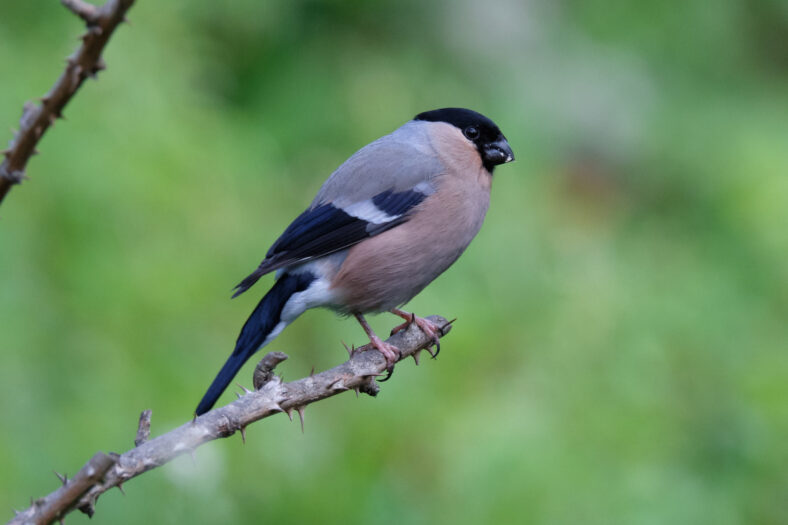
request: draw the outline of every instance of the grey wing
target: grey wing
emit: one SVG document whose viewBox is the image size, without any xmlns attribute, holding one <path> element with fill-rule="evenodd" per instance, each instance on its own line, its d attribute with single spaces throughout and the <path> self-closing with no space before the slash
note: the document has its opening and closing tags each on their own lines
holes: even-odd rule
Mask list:
<svg viewBox="0 0 788 525">
<path fill-rule="evenodd" d="M 336 170 L 323 186 L 311 206 L 292 222 L 270 249 L 258 268 L 238 285 L 234 297 L 248 289 L 264 274 L 284 267 L 318 258 L 349 247 L 365 239 L 376 235 L 408 220 L 410 211 L 428 196 L 435 192 L 435 179 L 444 168 L 434 154 L 425 131 L 409 124 L 361 149 Z"/>
<path fill-rule="evenodd" d="M 445 168 L 433 150 L 428 133 L 423 122 L 411 121 L 393 132 L 369 144 L 354 154 L 333 173 L 323 185 L 312 203 L 312 207 L 328 202 L 344 208 L 351 206 L 361 207 L 365 202 L 386 191 L 399 193 L 415 189 L 427 195 L 435 191 L 434 180 Z"/>
</svg>

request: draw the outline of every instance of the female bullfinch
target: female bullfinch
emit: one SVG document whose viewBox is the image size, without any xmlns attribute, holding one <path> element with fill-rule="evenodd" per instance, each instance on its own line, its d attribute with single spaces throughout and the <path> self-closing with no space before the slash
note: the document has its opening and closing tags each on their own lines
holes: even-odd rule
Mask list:
<svg viewBox="0 0 788 525">
<path fill-rule="evenodd" d="M 277 280 L 252 313 L 242 329 L 234 349 L 196 409 L 197 416 L 210 410 L 242 365 L 262 347 L 271 342 L 289 324 L 308 309 L 322 306 L 357 318 L 373 344 L 386 358 L 389 375 L 400 354 L 397 348 L 382 341 L 367 324 L 363 314 L 388 311 L 416 324 L 437 343 L 439 327 L 427 320 L 398 309 L 446 270 L 462 253 L 479 231 L 488 208 L 493 170 L 498 165 L 514 160 L 513 152 L 497 125 L 485 116 L 467 109 L 445 108 L 422 113 L 393 132 L 365 146 L 349 158 L 326 180 L 311 205 L 287 227 L 269 250 L 257 269 L 237 286 L 233 298 L 249 289 L 261 276 L 277 270 Z"/>
</svg>

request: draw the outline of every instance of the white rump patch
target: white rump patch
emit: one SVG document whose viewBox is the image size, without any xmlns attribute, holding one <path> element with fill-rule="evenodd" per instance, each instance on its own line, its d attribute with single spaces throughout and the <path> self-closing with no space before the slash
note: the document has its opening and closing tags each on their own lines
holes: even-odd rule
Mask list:
<svg viewBox="0 0 788 525">
<path fill-rule="evenodd" d="M 318 278 L 312 282 L 306 290 L 294 294 L 289 298 L 284 307 L 280 317 L 281 321 L 272 334 L 275 333 L 281 324 L 289 324 L 308 309 L 317 307 L 330 305 L 334 303 L 334 291 L 330 289 L 330 280 L 323 278 Z"/>
<path fill-rule="evenodd" d="M 330 290 L 330 281 L 324 278 L 318 278 L 311 283 L 307 289 L 301 292 L 294 293 L 287 301 L 282 310 L 279 321 L 274 328 L 259 347 L 261 348 L 267 345 L 277 337 L 292 322 L 308 309 L 316 307 L 325 306 L 333 304 L 334 296 L 334 292 Z M 309 265 L 304 266 L 311 271 L 316 271 Z"/>
<path fill-rule="evenodd" d="M 288 324 L 288 322 L 280 321 L 269 334 L 264 341 L 260 346 L 260 349 L 268 344 L 280 334 Z"/>
</svg>

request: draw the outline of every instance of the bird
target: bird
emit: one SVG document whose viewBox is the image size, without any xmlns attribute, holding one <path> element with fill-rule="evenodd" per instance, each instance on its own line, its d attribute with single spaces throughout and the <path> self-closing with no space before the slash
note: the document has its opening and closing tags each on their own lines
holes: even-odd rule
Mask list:
<svg viewBox="0 0 788 525">
<path fill-rule="evenodd" d="M 399 328 L 414 323 L 437 344 L 440 327 L 430 321 L 400 309 L 455 262 L 479 231 L 489 206 L 494 167 L 515 160 L 507 139 L 493 121 L 478 112 L 462 108 L 443 108 L 420 113 L 399 128 L 361 148 L 336 169 L 324 183 L 310 205 L 280 235 L 257 268 L 234 288 L 233 298 L 250 289 L 263 275 L 276 271 L 275 283 L 259 302 L 241 330 L 234 349 L 196 408 L 197 416 L 209 411 L 245 362 L 261 348 L 268 344 L 299 316 L 310 308 L 326 307 L 342 315 L 356 317 L 372 343 L 385 356 L 389 378 L 400 355 L 396 347 L 381 340 L 367 323 L 365 314 L 390 312 L 406 320 Z"/>
</svg>

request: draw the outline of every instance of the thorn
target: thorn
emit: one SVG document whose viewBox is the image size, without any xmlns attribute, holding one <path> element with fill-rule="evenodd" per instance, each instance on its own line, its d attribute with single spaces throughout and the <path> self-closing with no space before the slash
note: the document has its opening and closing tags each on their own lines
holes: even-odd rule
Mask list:
<svg viewBox="0 0 788 525">
<path fill-rule="evenodd" d="M 63 485 L 65 485 L 68 481 L 68 479 L 66 475 L 62 475 L 56 471 L 53 471 L 54 473 Z"/>
<path fill-rule="evenodd" d="M 198 415 L 195 413 L 194 413 L 192 421 L 192 424 L 196 423 L 197 417 L 198 419 Z"/>
<path fill-rule="evenodd" d="M 95 73 L 99 71 L 105 70 L 107 66 L 106 65 L 105 61 L 100 57 L 99 57 L 96 62 L 93 69 L 94 73 Z"/>
<path fill-rule="evenodd" d="M 315 370 L 315 366 L 313 365 L 310 372 L 310 377 L 313 377 L 314 375 Z"/>
<path fill-rule="evenodd" d="M 193 464 L 194 465 L 196 466 L 196 459 L 194 449 L 190 449 L 189 452 L 190 457 Z"/>
<path fill-rule="evenodd" d="M 236 383 L 237 385 L 238 386 L 243 390 L 245 394 L 248 394 L 252 392 L 240 383 Z"/>
<path fill-rule="evenodd" d="M 293 420 L 293 416 L 292 411 L 294 410 L 290 409 L 285 409 L 285 412 L 289 418 L 292 423 Z"/>
<path fill-rule="evenodd" d="M 304 432 L 304 414 L 305 406 L 300 406 L 296 408 L 296 409 L 299 415 L 301 425 L 302 435 Z"/>
<path fill-rule="evenodd" d="M 237 399 L 241 399 L 242 397 L 241 393 L 236 392 L 235 394 L 237 398 Z"/>
<path fill-rule="evenodd" d="M 435 359 L 437 357 L 437 353 L 434 353 L 431 348 L 431 347 L 427 346 L 429 347 L 425 347 L 423 350 L 427 351 L 430 355 L 432 359 Z"/>
<path fill-rule="evenodd" d="M 124 496 L 126 495 L 122 485 L 122 483 L 118 483 L 117 487 Z"/>
<path fill-rule="evenodd" d="M 246 430 L 245 432 L 246 427 L 244 426 L 243 426 L 239 428 L 242 439 L 242 443 L 245 444 L 246 440 Z"/>
<path fill-rule="evenodd" d="M 360 388 L 358 387 L 354 387 L 353 389 L 357 398 L 359 397 Z"/>
<path fill-rule="evenodd" d="M 420 349 L 412 354 L 412 357 L 417 367 L 419 364 L 419 355 L 421 351 Z"/>
<path fill-rule="evenodd" d="M 38 155 L 40 154 L 40 150 L 39 150 L 36 148 L 35 147 L 32 151 L 32 156 Z"/>
<path fill-rule="evenodd" d="M 279 404 L 275 404 L 271 409 L 272 411 L 276 413 L 285 411 Z"/>
<path fill-rule="evenodd" d="M 341 340 L 341 342 L 344 347 L 348 353 L 351 358 L 353 355 L 353 349 L 352 351 L 345 342 Z"/>
<path fill-rule="evenodd" d="M 132 25 L 130 19 L 125 16 L 123 16 L 122 21 L 124 23 L 129 24 L 127 25 Z"/>
<path fill-rule="evenodd" d="M 58 116 L 54 113 L 50 113 L 48 116 L 49 121 L 50 125 L 54 125 Z M 36 128 L 37 134 L 39 128 Z"/>
<path fill-rule="evenodd" d="M 441 335 L 442 336 L 446 335 L 447 334 L 443 331 L 448 327 L 454 324 L 457 320 L 456 316 L 455 318 L 451 320 L 446 322 L 443 326 L 440 327 Z"/>
</svg>

